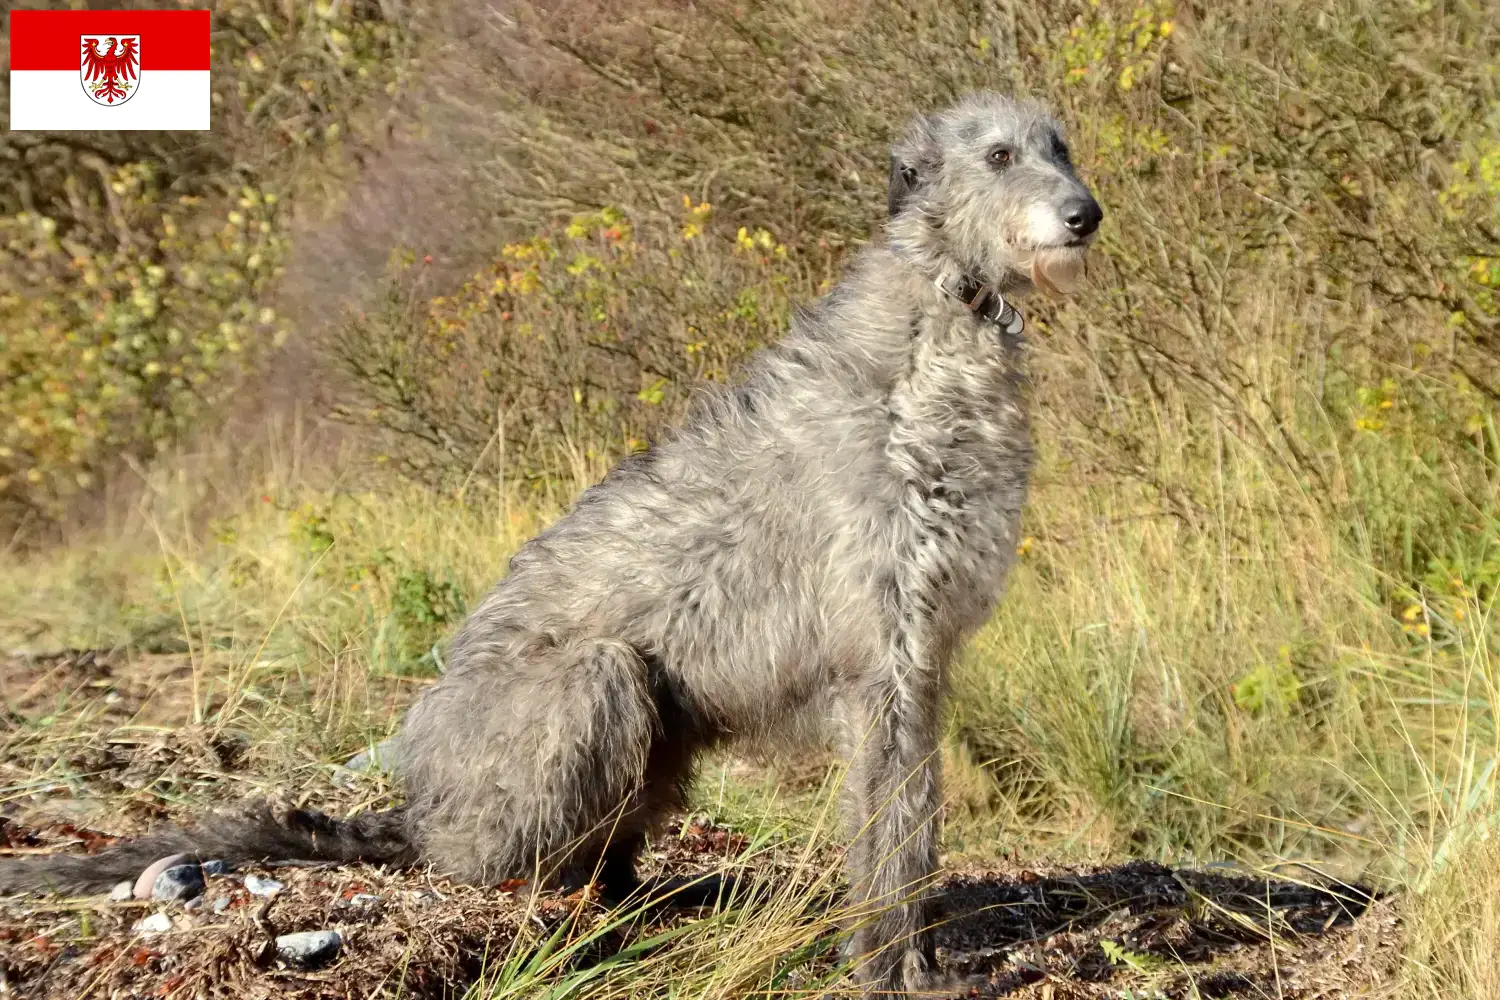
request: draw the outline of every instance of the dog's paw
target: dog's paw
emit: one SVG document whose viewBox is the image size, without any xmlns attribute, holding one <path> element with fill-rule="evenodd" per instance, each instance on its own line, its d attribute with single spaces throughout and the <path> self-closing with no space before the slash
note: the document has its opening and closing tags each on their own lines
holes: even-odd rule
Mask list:
<svg viewBox="0 0 1500 1000">
<path fill-rule="evenodd" d="M 960 974 L 951 973 L 931 977 L 924 988 L 918 991 L 912 991 L 935 1000 L 963 1000 L 979 996 L 991 995 L 987 991 L 991 984 L 989 976 L 983 973 Z"/>
</svg>

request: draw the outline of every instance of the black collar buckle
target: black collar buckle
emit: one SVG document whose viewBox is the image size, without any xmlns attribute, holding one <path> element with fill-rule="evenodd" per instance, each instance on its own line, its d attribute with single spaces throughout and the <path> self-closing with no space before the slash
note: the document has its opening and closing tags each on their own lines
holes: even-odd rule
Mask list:
<svg viewBox="0 0 1500 1000">
<path fill-rule="evenodd" d="M 999 328 L 1009 335 L 1018 336 L 1024 331 L 1024 320 L 1019 311 L 1006 301 L 1001 293 L 992 286 L 967 274 L 959 273 L 938 278 L 935 283 L 940 290 L 962 303 L 977 317 Z"/>
</svg>

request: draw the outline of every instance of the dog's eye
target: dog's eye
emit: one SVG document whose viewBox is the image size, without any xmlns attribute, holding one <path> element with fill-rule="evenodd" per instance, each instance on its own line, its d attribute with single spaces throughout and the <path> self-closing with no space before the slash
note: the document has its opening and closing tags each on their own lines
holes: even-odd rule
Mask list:
<svg viewBox="0 0 1500 1000">
<path fill-rule="evenodd" d="M 989 152 L 987 156 L 988 161 L 993 165 L 1000 167 L 1008 166 L 1012 160 L 1012 153 L 1008 148 L 1002 147 L 997 147 Z"/>
</svg>

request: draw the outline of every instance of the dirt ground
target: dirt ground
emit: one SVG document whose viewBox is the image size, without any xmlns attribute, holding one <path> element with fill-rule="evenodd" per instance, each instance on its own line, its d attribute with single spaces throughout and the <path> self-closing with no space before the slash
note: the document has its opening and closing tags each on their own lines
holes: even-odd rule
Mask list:
<svg viewBox="0 0 1500 1000">
<path fill-rule="evenodd" d="M 33 897 L 0 899 L 0 997 L 54 998 L 217 997 L 339 998 L 456 996 L 498 957 L 533 950 L 565 921 L 580 934 L 608 919 L 586 894 L 533 896 L 522 884 L 485 889 L 457 886 L 419 871 L 390 872 L 366 866 L 279 865 L 209 876 L 204 894 L 187 904 Z M 970 996 L 1079 1000 L 1164 997 L 1324 998 L 1392 996 L 1402 937 L 1399 900 L 1375 898 L 1360 887 L 1258 877 L 1226 869 L 1179 870 L 1139 861 L 1108 867 L 1007 867 L 950 873 L 937 888 L 943 919 L 937 931 L 939 967 Z M 154 690 L 149 671 L 130 683 L 112 675 L 107 657 L 69 653 L 67 658 L 0 664 L 8 715 L 0 723 L 0 821 L 0 854 L 96 850 L 121 833 L 131 833 L 169 813 L 149 790 L 211 782 L 244 766 L 244 748 L 204 728 L 118 729 L 120 720 L 149 714 Z M 656 844 L 646 874 L 660 878 L 721 870 L 747 848 L 743 834 L 694 822 L 674 828 Z M 292 931 L 339 931 L 343 945 L 336 959 L 312 969 L 291 968 L 275 955 L 274 938 Z M 91 721 L 68 739 L 42 739 L 20 723 L 62 693 Z M 703 911 L 664 911 L 602 937 L 584 962 L 678 922 L 703 918 Z M 810 876 L 807 858 L 758 853 L 755 864 L 786 867 L 776 878 L 784 885 Z M 246 874 L 273 878 L 285 887 L 267 899 L 249 893 Z M 147 918 L 168 929 L 148 933 L 136 926 Z M 99 800 L 117 807 L 102 824 Z M 813 867 L 824 871 L 839 860 L 831 854 Z M 170 667 L 155 662 L 150 669 L 170 678 Z M 832 949 L 812 964 L 835 962 Z M 57 773 L 69 780 L 37 780 Z"/>
</svg>

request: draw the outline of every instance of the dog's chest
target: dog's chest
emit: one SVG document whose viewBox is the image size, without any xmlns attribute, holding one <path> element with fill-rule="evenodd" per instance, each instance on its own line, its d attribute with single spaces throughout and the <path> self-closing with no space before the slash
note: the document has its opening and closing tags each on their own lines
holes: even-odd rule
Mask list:
<svg viewBox="0 0 1500 1000">
<path fill-rule="evenodd" d="M 910 560 L 928 577 L 923 588 L 967 629 L 986 617 L 1015 551 L 1018 522 L 1033 461 L 1021 343 L 990 324 L 948 312 L 923 317 L 913 340 L 909 366 L 890 394 L 887 457 L 900 489 L 898 534 Z"/>
</svg>

